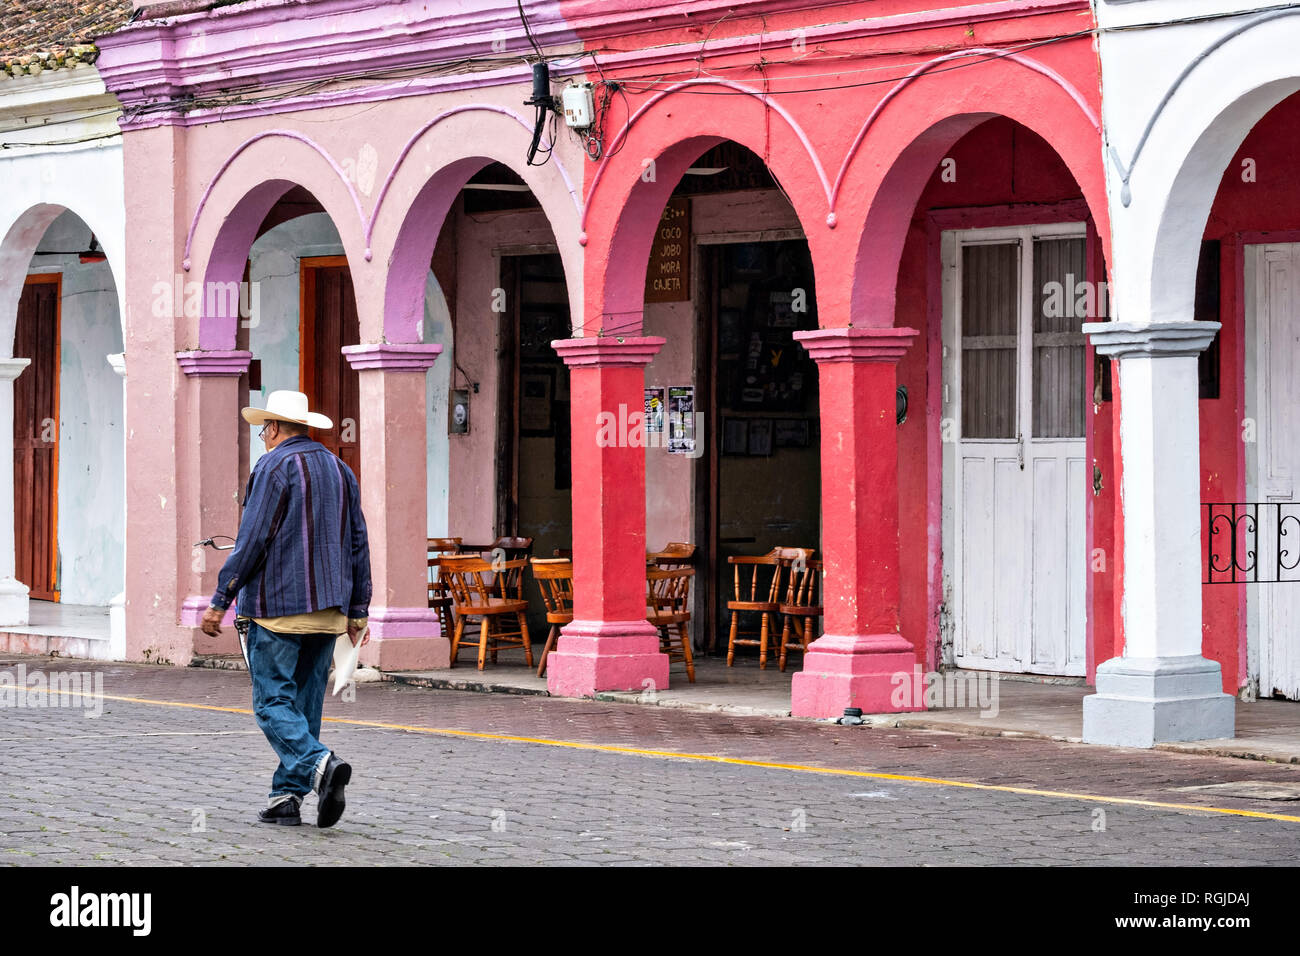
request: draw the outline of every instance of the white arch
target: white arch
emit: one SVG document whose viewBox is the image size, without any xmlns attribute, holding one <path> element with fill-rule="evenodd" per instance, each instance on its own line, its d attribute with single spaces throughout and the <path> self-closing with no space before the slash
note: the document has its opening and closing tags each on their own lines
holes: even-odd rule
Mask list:
<svg viewBox="0 0 1300 956">
<path fill-rule="evenodd" d="M 74 213 L 93 231 L 108 260 L 118 299 L 118 314 L 125 339 L 125 206 L 122 150 L 119 141 L 107 146 L 88 146 L 74 150 L 23 153 L 0 158 L 0 179 L 7 187 L 0 192 L 0 351 L 10 356 L 16 310 L 31 256 L 49 224 L 66 209 Z"/>
<path fill-rule="evenodd" d="M 1300 89 L 1300 70 L 1292 52 L 1300 46 L 1300 16 L 1273 16 L 1249 22 L 1227 21 L 1212 35 L 1197 30 L 1180 50 L 1185 66 L 1152 96 L 1139 96 L 1128 102 L 1125 88 L 1103 87 L 1107 105 L 1108 173 L 1114 246 L 1115 304 L 1118 319 L 1137 321 L 1185 321 L 1192 317 L 1195 279 L 1201 237 L 1225 169 L 1251 128 L 1278 102 Z M 1125 49 L 1117 40 L 1115 56 Z"/>
</svg>

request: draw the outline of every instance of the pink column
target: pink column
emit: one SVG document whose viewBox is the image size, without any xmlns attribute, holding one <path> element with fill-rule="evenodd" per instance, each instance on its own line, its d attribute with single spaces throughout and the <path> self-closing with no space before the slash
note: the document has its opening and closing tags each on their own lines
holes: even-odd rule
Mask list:
<svg viewBox="0 0 1300 956">
<path fill-rule="evenodd" d="M 849 706 L 873 713 L 923 709 L 912 693 L 916 648 L 900 634 L 899 519 L 897 467 L 896 364 L 918 333 L 906 328 L 836 328 L 794 333 L 819 365 L 822 447 L 822 489 L 824 581 L 824 635 L 810 646 L 802 670 L 792 679 L 792 714 L 822 718 L 841 716 Z M 902 707 L 897 702 L 900 685 L 910 690 Z"/>
<path fill-rule="evenodd" d="M 436 609 L 428 608 L 427 579 L 426 419 L 427 415 L 426 375 L 442 348 L 432 344 L 371 344 L 344 347 L 343 354 L 359 375 L 362 508 L 367 524 L 374 591 L 369 617 L 371 641 L 361 652 L 362 662 L 386 670 L 416 670 L 450 667 L 450 640 L 440 632 Z"/>
<path fill-rule="evenodd" d="M 644 414 L 644 369 L 666 341 L 658 337 L 592 338 L 559 340 L 552 343 L 571 371 L 572 473 L 574 580 L 574 621 L 564 628 L 547 665 L 548 691 L 557 696 L 582 697 L 608 690 L 665 689 L 668 685 L 669 658 L 660 651 L 657 630 L 646 621 L 645 500 L 645 442 L 628 442 L 628 416 Z"/>
<path fill-rule="evenodd" d="M 188 380 L 188 408 L 192 435 L 197 436 L 197 457 L 178 458 L 178 468 L 193 467 L 191 508 L 180 526 L 191 536 L 185 545 L 216 535 L 236 536 L 240 518 L 239 431 L 244 426 L 239 414 L 239 377 L 247 368 L 253 353 L 233 350 L 207 350 L 176 353 L 176 360 Z M 197 628 L 216 585 L 217 574 L 228 552 L 202 548 L 192 550 L 188 576 L 182 571 L 185 595 L 181 608 L 181 625 L 193 628 L 193 654 L 240 654 L 237 636 L 232 627 L 223 628 L 221 636 L 212 639 Z M 233 605 L 225 623 L 233 624 Z"/>
</svg>

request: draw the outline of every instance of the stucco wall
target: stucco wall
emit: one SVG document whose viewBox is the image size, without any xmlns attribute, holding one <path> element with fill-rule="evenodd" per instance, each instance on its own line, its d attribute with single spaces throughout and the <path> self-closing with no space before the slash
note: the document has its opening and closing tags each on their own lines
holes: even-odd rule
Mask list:
<svg viewBox="0 0 1300 956">
<path fill-rule="evenodd" d="M 344 254 L 337 231 L 327 214 L 317 213 L 287 221 L 266 232 L 254 243 L 250 252 L 250 282 L 256 283 L 256 293 L 249 296 L 257 306 L 250 321 L 249 348 L 261 362 L 262 390 L 250 393 L 250 404 L 265 408 L 266 397 L 276 389 L 299 389 L 299 359 L 300 259 Z M 431 271 L 427 279 L 423 341 L 442 344 L 444 351 L 427 374 L 427 529 L 430 537 L 447 534 L 448 447 L 447 426 L 448 383 L 453 359 L 450 319 L 444 297 Z M 261 428 L 250 426 L 250 468 L 265 450 L 256 435 Z"/>
<path fill-rule="evenodd" d="M 91 230 L 74 214 L 66 211 L 49 227 L 37 250 L 60 253 L 34 257 L 30 271 L 62 273 L 59 390 L 58 512 L 57 534 L 60 564 L 60 600 L 66 604 L 106 606 L 123 588 L 124 560 L 123 382 L 106 361 L 107 355 L 123 351 L 117 292 L 107 261 L 81 263 L 78 256 L 65 253 L 87 249 Z"/>
</svg>

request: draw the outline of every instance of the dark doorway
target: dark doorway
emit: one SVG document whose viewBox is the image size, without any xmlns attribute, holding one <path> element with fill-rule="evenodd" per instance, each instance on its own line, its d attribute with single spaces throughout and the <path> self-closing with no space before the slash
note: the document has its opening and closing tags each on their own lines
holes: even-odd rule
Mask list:
<svg viewBox="0 0 1300 956">
<path fill-rule="evenodd" d="M 312 437 L 338 456 L 360 477 L 359 383 L 357 374 L 348 363 L 341 350 L 344 346 L 359 344 L 359 324 L 352 281 L 345 257 L 317 257 L 301 259 L 300 388 L 308 397 L 309 407 L 329 417 L 335 423 L 332 430 L 312 430 Z"/>
<path fill-rule="evenodd" d="M 819 401 L 817 367 L 792 333 L 818 327 L 811 255 L 803 239 L 704 246 L 703 253 L 707 294 L 699 323 L 702 395 L 709 397 L 707 411 L 708 458 L 697 470 L 696 500 L 704 505 L 696 514 L 698 540 L 705 541 L 703 579 L 711 584 L 702 609 L 705 616 L 704 651 L 726 654 L 729 617 L 726 606 L 734 591 L 729 555 L 761 555 L 779 546 L 821 549 Z M 740 648 L 736 655 L 758 656 L 755 648 Z"/>
<path fill-rule="evenodd" d="M 559 254 L 534 254 L 501 257 L 502 286 L 506 295 L 500 337 L 497 498 L 498 534 L 534 538 L 532 556 L 549 557 L 558 549 L 572 549 L 569 371 L 550 343 L 570 336 L 569 297 Z M 546 630 L 540 604 L 530 603 L 530 632 L 545 636 Z"/>
<path fill-rule="evenodd" d="M 19 301 L 13 356 L 31 359 L 31 363 L 14 382 L 14 485 L 16 578 L 28 586 L 30 598 L 59 601 L 57 549 L 57 500 L 59 416 L 58 374 L 59 370 L 61 276 L 57 274 L 28 276 Z"/>
</svg>

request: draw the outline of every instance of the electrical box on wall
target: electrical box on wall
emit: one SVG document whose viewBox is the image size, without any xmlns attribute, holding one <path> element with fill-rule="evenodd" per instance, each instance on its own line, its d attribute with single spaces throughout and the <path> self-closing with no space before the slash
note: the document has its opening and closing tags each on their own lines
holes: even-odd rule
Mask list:
<svg viewBox="0 0 1300 956">
<path fill-rule="evenodd" d="M 590 128 L 594 121 L 594 103 L 592 87 L 590 83 L 568 85 L 562 92 L 562 104 L 566 124 L 571 128 L 580 129 Z"/>
</svg>

